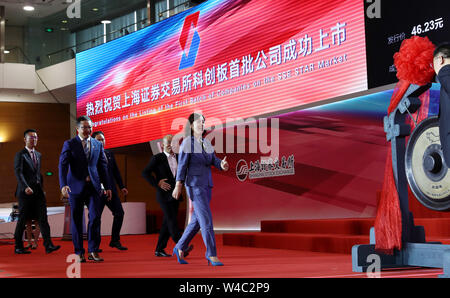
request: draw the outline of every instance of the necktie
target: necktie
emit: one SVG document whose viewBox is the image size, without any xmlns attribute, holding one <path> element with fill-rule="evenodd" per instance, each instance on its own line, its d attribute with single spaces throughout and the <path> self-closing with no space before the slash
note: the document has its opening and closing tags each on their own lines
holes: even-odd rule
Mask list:
<svg viewBox="0 0 450 298">
<path fill-rule="evenodd" d="M 87 159 L 89 159 L 89 151 L 88 140 L 89 139 L 85 138 L 82 143 L 83 143 L 83 148 Z"/>
<path fill-rule="evenodd" d="M 30 151 L 33 163 L 35 168 L 37 167 L 37 161 L 34 150 L 32 150 Z"/>
</svg>

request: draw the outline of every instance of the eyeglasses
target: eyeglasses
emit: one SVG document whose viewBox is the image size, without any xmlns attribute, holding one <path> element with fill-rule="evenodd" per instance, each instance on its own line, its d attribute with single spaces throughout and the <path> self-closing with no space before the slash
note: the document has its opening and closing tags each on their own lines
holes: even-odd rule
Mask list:
<svg viewBox="0 0 450 298">
<path fill-rule="evenodd" d="M 83 130 L 92 129 L 92 126 L 80 126 L 79 128 Z"/>
<path fill-rule="evenodd" d="M 446 57 L 443 55 L 437 55 L 439 56 L 435 56 L 434 59 L 440 58 L 447 59 L 450 57 Z"/>
</svg>

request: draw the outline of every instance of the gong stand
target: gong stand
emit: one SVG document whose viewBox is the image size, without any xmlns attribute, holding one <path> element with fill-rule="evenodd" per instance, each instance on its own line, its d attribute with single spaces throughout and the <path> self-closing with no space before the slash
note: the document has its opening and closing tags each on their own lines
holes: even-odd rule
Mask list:
<svg viewBox="0 0 450 298">
<path fill-rule="evenodd" d="M 444 268 L 444 274 L 438 277 L 450 277 L 450 245 L 443 245 L 437 242 L 425 242 L 425 231 L 423 226 L 415 226 L 413 216 L 409 209 L 408 198 L 408 183 L 405 168 L 406 137 L 411 134 L 411 126 L 405 123 L 406 116 L 415 113 L 421 105 L 419 96 L 430 88 L 431 84 L 423 86 L 419 86 L 411 84 L 395 110 L 388 115 L 384 117 L 384 128 L 387 140 L 391 142 L 392 162 L 393 173 L 395 180 L 399 199 L 402 221 L 402 250 L 395 249 L 393 255 L 382 254 L 375 250 L 375 230 L 373 226 L 370 230 L 370 244 L 356 245 L 352 247 L 352 266 L 353 272 L 366 272 L 369 267 L 373 268 L 374 259 L 373 255 L 379 256 L 380 264 L 380 268 L 374 268 L 379 270 L 390 268 L 396 268 L 412 266 L 419 267 Z"/>
</svg>

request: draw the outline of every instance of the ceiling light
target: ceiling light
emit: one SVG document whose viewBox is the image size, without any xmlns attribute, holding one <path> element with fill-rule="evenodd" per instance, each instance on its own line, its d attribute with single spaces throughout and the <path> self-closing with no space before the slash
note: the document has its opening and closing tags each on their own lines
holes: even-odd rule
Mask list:
<svg viewBox="0 0 450 298">
<path fill-rule="evenodd" d="M 109 24 L 112 22 L 109 20 L 102 20 L 101 23 L 104 24 Z"/>
<path fill-rule="evenodd" d="M 26 11 L 33 11 L 36 9 L 32 6 L 26 5 L 28 6 L 24 6 L 23 9 Z"/>
<path fill-rule="evenodd" d="M 62 24 L 63 23 L 65 24 L 69 22 L 66 20 L 62 20 Z"/>
<path fill-rule="evenodd" d="M 99 10 L 98 8 L 91 8 L 93 9 L 91 10 L 95 12 Z"/>
<path fill-rule="evenodd" d="M 4 50 L 4 54 L 9 54 L 11 52 L 8 50 Z"/>
</svg>

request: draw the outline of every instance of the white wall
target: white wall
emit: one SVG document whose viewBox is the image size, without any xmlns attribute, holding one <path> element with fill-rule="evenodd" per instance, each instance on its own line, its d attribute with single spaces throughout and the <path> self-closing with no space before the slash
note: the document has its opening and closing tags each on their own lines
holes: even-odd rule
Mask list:
<svg viewBox="0 0 450 298">
<path fill-rule="evenodd" d="M 62 103 L 76 103 L 76 95 L 75 58 L 49 67 L 38 70 L 36 74 L 34 65 L 14 63 L 8 63 L 0 64 L 0 101 L 7 102 L 19 102 Z M 51 90 L 52 94 L 48 92 L 47 87 Z"/>
<path fill-rule="evenodd" d="M 47 87 L 47 88 L 44 85 L 37 77 L 35 91 L 37 93 L 47 92 L 47 89 L 53 90 L 61 88 L 72 85 L 75 85 L 76 81 L 75 64 L 75 59 L 71 59 L 39 70 L 37 72 Z"/>
<path fill-rule="evenodd" d="M 35 89 L 36 84 L 35 67 L 34 65 L 23 64 L 13 63 L 5 63 L 0 65 L 0 88 L 13 89 L 27 89 L 31 90 Z"/>
</svg>

